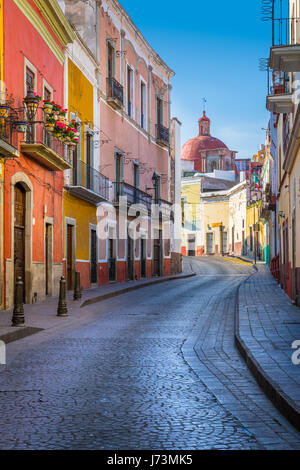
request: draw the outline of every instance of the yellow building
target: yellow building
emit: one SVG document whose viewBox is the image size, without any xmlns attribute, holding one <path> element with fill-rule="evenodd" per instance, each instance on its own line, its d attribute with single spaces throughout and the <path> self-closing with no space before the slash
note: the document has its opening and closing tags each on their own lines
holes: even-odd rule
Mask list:
<svg viewBox="0 0 300 470">
<path fill-rule="evenodd" d="M 255 202 L 251 202 L 247 205 L 246 216 L 246 247 L 247 255 L 255 260 L 259 260 L 263 259 L 264 233 L 264 225 L 261 219 L 261 200 Z"/>
<path fill-rule="evenodd" d="M 245 237 L 246 215 L 247 185 L 246 180 L 240 183 L 202 176 L 182 177 L 182 208 L 183 212 L 182 241 L 182 255 L 197 256 L 216 254 L 224 254 L 229 253 L 238 256 L 244 254 Z"/>
<path fill-rule="evenodd" d="M 75 271 L 79 271 L 81 276 L 81 287 L 86 288 L 98 284 L 98 244 L 96 232 L 96 210 L 99 203 L 108 198 L 108 180 L 101 175 L 95 168 L 99 168 L 99 113 L 96 105 L 98 89 L 94 71 L 98 66 L 95 58 L 85 46 L 81 39 L 77 39 L 67 53 L 66 71 L 68 79 L 65 94 L 68 98 L 65 104 L 69 114 L 69 120 L 76 121 L 76 128 L 79 133 L 79 142 L 76 149 L 72 150 L 72 169 L 65 172 L 65 181 L 63 201 L 63 229 L 64 271 L 66 276 L 68 289 L 73 288 Z"/>
</svg>

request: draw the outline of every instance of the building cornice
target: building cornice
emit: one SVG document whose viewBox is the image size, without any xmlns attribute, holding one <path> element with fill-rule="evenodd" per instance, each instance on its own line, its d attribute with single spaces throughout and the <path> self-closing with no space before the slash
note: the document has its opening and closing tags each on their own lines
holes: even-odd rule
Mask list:
<svg viewBox="0 0 300 470">
<path fill-rule="evenodd" d="M 34 2 L 38 8 L 61 43 L 64 47 L 75 40 L 75 33 L 63 13 L 59 5 L 56 1 L 50 0 L 34 0 Z"/>
<path fill-rule="evenodd" d="M 131 28 L 135 38 L 138 38 L 148 52 L 150 56 L 152 56 L 153 60 L 167 72 L 171 78 L 175 76 L 175 72 L 170 68 L 167 65 L 163 60 L 151 46 L 137 27 L 133 22 L 128 13 L 123 8 L 118 0 L 106 0 L 106 3 L 111 5 L 119 14 L 123 20 L 125 19 L 129 27 Z"/>
<path fill-rule="evenodd" d="M 19 9 L 32 25 L 40 35 L 48 46 L 62 66 L 63 62 L 64 64 L 65 57 L 63 52 L 45 25 L 40 17 L 37 13 L 27 1 L 28 0 L 14 0 L 14 2 Z"/>
</svg>

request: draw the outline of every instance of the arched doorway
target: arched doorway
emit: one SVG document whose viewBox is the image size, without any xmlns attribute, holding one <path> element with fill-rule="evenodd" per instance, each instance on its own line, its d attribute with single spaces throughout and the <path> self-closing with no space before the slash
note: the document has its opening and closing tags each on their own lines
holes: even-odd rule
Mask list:
<svg viewBox="0 0 300 470">
<path fill-rule="evenodd" d="M 14 213 L 14 286 L 16 281 L 17 277 L 21 277 L 23 284 L 23 300 L 25 303 L 25 232 L 26 210 L 26 192 L 20 183 L 15 185 Z"/>
</svg>

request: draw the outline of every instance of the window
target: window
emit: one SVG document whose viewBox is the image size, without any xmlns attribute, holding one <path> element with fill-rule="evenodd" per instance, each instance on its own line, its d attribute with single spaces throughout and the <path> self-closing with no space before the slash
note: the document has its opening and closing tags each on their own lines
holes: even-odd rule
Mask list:
<svg viewBox="0 0 300 470">
<path fill-rule="evenodd" d="M 158 97 L 157 98 L 157 125 L 160 126 L 163 124 L 163 104 L 162 100 Z"/>
<path fill-rule="evenodd" d="M 141 94 L 141 98 L 140 107 L 141 105 L 140 113 L 141 121 L 140 123 L 141 127 L 145 129 L 146 127 L 146 86 L 142 81 L 141 84 L 141 91 L 140 89 Z"/>
<path fill-rule="evenodd" d="M 154 187 L 154 191 L 155 203 L 158 203 L 160 199 L 161 193 L 161 178 L 162 177 L 158 176 L 156 181 L 155 182 Z"/>
<path fill-rule="evenodd" d="M 133 165 L 133 186 L 136 188 L 140 187 L 139 186 L 139 164 L 134 162 Z"/>
<path fill-rule="evenodd" d="M 93 189 L 93 168 L 92 170 L 93 164 L 93 152 L 92 150 L 93 136 L 92 134 L 88 129 L 85 134 L 86 138 L 86 163 L 85 167 L 86 179 L 86 185 L 88 189 Z"/>
<path fill-rule="evenodd" d="M 127 111 L 128 115 L 132 117 L 133 115 L 133 73 L 132 69 L 128 66 L 127 67 Z"/>
<path fill-rule="evenodd" d="M 107 43 L 107 61 L 108 59 L 107 66 L 107 74 L 108 78 L 113 78 L 114 76 L 114 55 L 115 53 L 114 48 L 110 42 L 109 40 Z"/>
<path fill-rule="evenodd" d="M 35 75 L 33 71 L 27 67 L 26 68 L 26 95 L 27 95 L 29 91 L 34 91 L 35 89 Z"/>
<path fill-rule="evenodd" d="M 250 230 L 250 250 L 252 253 L 253 249 L 253 228 L 251 225 Z"/>
<path fill-rule="evenodd" d="M 48 91 L 50 90 L 46 87 L 44 87 L 44 100 L 51 100 L 51 91 Z"/>
</svg>

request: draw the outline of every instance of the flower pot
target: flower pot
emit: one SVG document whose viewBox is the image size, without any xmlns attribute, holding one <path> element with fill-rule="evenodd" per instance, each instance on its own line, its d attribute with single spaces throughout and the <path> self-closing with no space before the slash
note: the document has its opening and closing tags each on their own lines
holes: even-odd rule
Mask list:
<svg viewBox="0 0 300 470">
<path fill-rule="evenodd" d="M 44 103 L 43 108 L 44 113 L 47 114 L 51 114 L 53 109 L 53 105 L 50 103 Z"/>
<path fill-rule="evenodd" d="M 51 122 L 47 123 L 46 121 L 46 125 L 45 123 L 47 130 L 52 132 L 54 128 L 54 123 L 49 123 Z"/>
<path fill-rule="evenodd" d="M 26 132 L 27 124 L 25 121 L 18 121 L 14 123 L 16 128 L 17 132 L 21 133 L 25 133 Z"/>
<path fill-rule="evenodd" d="M 7 105 L 1 104 L 0 107 L 0 118 L 7 118 L 8 116 L 10 107 Z"/>
</svg>

